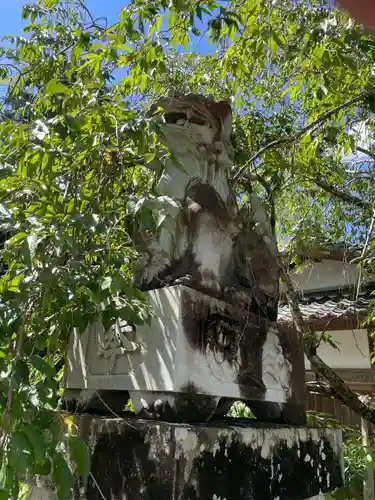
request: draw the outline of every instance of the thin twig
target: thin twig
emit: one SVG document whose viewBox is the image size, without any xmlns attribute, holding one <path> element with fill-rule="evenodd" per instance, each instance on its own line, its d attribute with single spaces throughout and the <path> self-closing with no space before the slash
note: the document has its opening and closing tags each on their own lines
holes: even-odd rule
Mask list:
<svg viewBox="0 0 375 500">
<path fill-rule="evenodd" d="M 367 202 L 356 196 L 355 196 L 348 192 L 337 188 L 328 183 L 320 177 L 316 177 L 318 178 L 313 179 L 313 182 L 322 189 L 345 202 L 346 202 L 364 209 L 368 209 L 371 208 L 371 204 Z"/>
<path fill-rule="evenodd" d="M 333 317 L 329 319 L 325 325 L 321 333 L 320 332 L 320 337 L 317 341 L 315 346 L 317 350 L 319 348 L 323 340 L 323 337 L 327 331 L 327 330 L 329 326 L 332 322 L 332 321 L 336 319 L 338 317 Z"/>
<path fill-rule="evenodd" d="M 96 480 L 91 471 L 90 470 L 89 474 L 100 495 L 103 500 L 108 500 L 103 493 L 99 485 Z"/>
<path fill-rule="evenodd" d="M 311 123 L 302 128 L 296 133 L 294 135 L 281 137 L 278 139 L 274 140 L 267 144 L 255 153 L 246 163 L 234 176 L 231 180 L 236 183 L 241 177 L 250 164 L 256 160 L 268 150 L 274 147 L 289 144 L 294 142 L 302 136 L 309 132 L 312 132 L 323 124 L 327 120 L 340 111 L 345 109 L 361 101 L 370 95 L 374 93 L 374 90 L 368 90 L 361 93 L 357 96 L 347 101 L 324 113 Z"/>
<path fill-rule="evenodd" d="M 373 231 L 375 223 L 375 209 L 373 209 L 373 214 L 371 220 L 364 247 L 363 248 L 360 260 L 358 277 L 356 295 L 356 302 L 358 301 L 360 290 L 361 283 L 362 279 L 363 263 L 365 256 L 367 255 L 368 249 Z"/>
<path fill-rule="evenodd" d="M 2 422 L 0 447 L 3 448 L 6 437 L 10 430 L 11 418 L 11 414 L 13 398 L 13 391 L 11 387 L 11 379 L 9 382 L 9 387 L 7 397 L 7 401 Z M 14 352 L 13 363 L 15 363 L 22 358 L 24 340 L 25 336 L 25 330 L 23 326 L 22 326 L 17 335 L 16 344 L 14 348 Z"/>
<path fill-rule="evenodd" d="M 327 382 L 317 381 L 308 381 L 310 382 L 306 382 L 306 386 L 309 393 L 322 395 L 329 398 L 334 398 L 336 394 L 335 393 Z"/>
<path fill-rule="evenodd" d="M 102 403 L 110 412 L 113 416 L 119 419 L 120 419 L 130 427 L 136 430 L 137 428 L 126 421 L 112 410 L 110 407 L 100 395 L 98 391 L 95 391 L 95 393 L 98 398 Z"/>
<path fill-rule="evenodd" d="M 357 146 L 356 149 L 360 152 L 364 153 L 365 154 L 374 160 L 375 160 L 375 154 L 374 154 L 370 151 L 366 149 L 359 146 Z"/>
</svg>

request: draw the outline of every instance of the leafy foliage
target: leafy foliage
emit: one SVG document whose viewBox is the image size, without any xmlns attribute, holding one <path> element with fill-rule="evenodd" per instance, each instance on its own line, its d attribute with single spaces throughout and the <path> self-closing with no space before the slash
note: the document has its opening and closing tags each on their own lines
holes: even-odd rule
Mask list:
<svg viewBox="0 0 375 500">
<path fill-rule="evenodd" d="M 251 411 L 246 404 L 240 401 L 236 401 L 232 406 L 229 412 L 228 411 L 228 416 L 232 417 L 233 418 L 255 418 L 252 413 Z"/>
<path fill-rule="evenodd" d="M 344 441 L 344 460 L 345 484 L 346 485 L 326 497 L 331 500 L 361 500 L 363 497 L 363 481 L 365 476 L 367 460 L 366 459 L 366 455 L 361 442 L 361 437 L 356 433 L 351 433 Z"/>
<path fill-rule="evenodd" d="M 371 458 L 373 454 L 374 450 L 365 450 L 362 444 L 362 437 L 359 429 L 349 427 L 341 423 L 330 415 L 325 413 L 315 412 L 309 411 L 307 415 L 309 425 L 316 427 L 327 427 L 341 429 L 343 433 L 343 445 L 345 485 L 331 493 L 326 495 L 327 500 L 361 500 L 363 497 L 363 482 L 366 470 L 366 466 L 368 462 L 367 457 Z"/>
</svg>

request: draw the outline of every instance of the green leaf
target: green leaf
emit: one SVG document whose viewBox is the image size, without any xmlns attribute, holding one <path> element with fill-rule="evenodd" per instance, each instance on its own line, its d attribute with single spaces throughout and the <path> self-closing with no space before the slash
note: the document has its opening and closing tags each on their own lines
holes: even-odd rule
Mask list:
<svg viewBox="0 0 375 500">
<path fill-rule="evenodd" d="M 10 437 L 9 445 L 7 451 L 7 457 L 9 465 L 18 473 L 25 474 L 28 470 L 32 469 L 33 459 L 33 450 L 31 444 L 27 438 L 26 434 L 21 431 L 13 431 Z"/>
<path fill-rule="evenodd" d="M 26 232 L 19 232 L 11 237 L 7 242 L 7 243 L 9 246 L 13 245 L 18 242 L 24 240 L 28 236 Z"/>
<path fill-rule="evenodd" d="M 319 45 L 314 49 L 313 56 L 314 60 L 317 65 L 320 65 L 322 59 L 325 51 L 323 46 L 319 46 Z"/>
<path fill-rule="evenodd" d="M 58 2 L 58 0 L 42 0 L 43 4 L 48 8 L 52 8 L 56 6 Z"/>
<path fill-rule="evenodd" d="M 35 474 L 43 476 L 48 476 L 51 472 L 52 467 L 49 459 L 46 459 L 41 462 L 37 463 L 34 468 L 34 470 Z"/>
<path fill-rule="evenodd" d="M 274 38 L 270 38 L 269 42 L 270 44 L 271 51 L 276 54 L 278 50 L 278 46 Z"/>
<path fill-rule="evenodd" d="M 11 496 L 9 491 L 4 489 L 0 489 L 0 500 L 8 500 L 12 497 Z"/>
<path fill-rule="evenodd" d="M 50 377 L 54 377 L 56 375 L 56 371 L 55 368 L 48 364 L 46 360 L 42 358 L 38 355 L 32 355 L 30 359 L 30 363 L 35 369 L 41 373 Z"/>
<path fill-rule="evenodd" d="M 112 281 L 112 277 L 108 276 L 106 276 L 103 280 L 101 285 L 101 289 L 104 290 L 106 290 L 110 288 Z"/>
<path fill-rule="evenodd" d="M 23 426 L 22 431 L 26 436 L 32 446 L 34 452 L 34 456 L 37 462 L 43 461 L 45 457 L 45 443 L 43 434 L 41 429 L 38 428 L 31 424 L 27 424 Z"/>
<path fill-rule="evenodd" d="M 72 458 L 76 464 L 78 473 L 80 474 L 86 487 L 89 475 L 90 469 L 90 454 L 88 446 L 86 442 L 81 438 L 76 436 L 72 436 L 69 440 L 69 444 Z"/>
<path fill-rule="evenodd" d="M 59 500 L 71 500 L 73 487 L 73 481 L 72 474 L 65 459 L 60 454 L 56 454 L 53 458 L 53 478 L 55 482 L 57 489 L 57 495 Z"/>
<path fill-rule="evenodd" d="M 200 5 L 198 4 L 196 8 L 196 14 L 202 23 L 203 18 L 202 20 L 202 9 Z"/>
<path fill-rule="evenodd" d="M 275 31 L 271 28 L 271 36 L 275 41 L 278 46 L 281 47 L 285 44 L 285 38 L 281 35 L 280 35 Z"/>
<path fill-rule="evenodd" d="M 21 360 L 17 360 L 14 370 L 13 377 L 14 383 L 15 383 L 17 387 L 24 385 L 24 386 L 28 386 L 30 382 L 29 381 L 29 368 L 25 361 Z"/>
<path fill-rule="evenodd" d="M 242 97 L 238 96 L 237 96 L 235 100 L 235 107 L 238 111 L 240 109 L 243 103 L 243 101 Z"/>
<path fill-rule="evenodd" d="M 375 114 L 375 94 L 371 94 L 368 98 L 368 102 L 369 108 L 373 114 L 374 112 Z"/>
<path fill-rule="evenodd" d="M 65 94 L 68 92 L 68 88 L 59 80 L 58 79 L 54 79 L 50 81 L 46 87 L 45 92 L 47 94 L 53 95 L 56 94 Z"/>
<path fill-rule="evenodd" d="M 149 152 L 144 155 L 145 162 L 148 163 L 152 162 L 155 158 L 156 153 L 154 150 L 153 152 Z"/>
</svg>

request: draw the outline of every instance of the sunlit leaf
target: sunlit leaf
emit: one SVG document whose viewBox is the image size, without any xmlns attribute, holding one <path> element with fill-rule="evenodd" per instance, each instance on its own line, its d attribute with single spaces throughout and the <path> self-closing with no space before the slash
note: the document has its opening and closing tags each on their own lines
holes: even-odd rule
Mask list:
<svg viewBox="0 0 375 500">
<path fill-rule="evenodd" d="M 31 424 L 23 425 L 22 431 L 26 436 L 30 443 L 33 449 L 35 460 L 39 462 L 43 461 L 45 457 L 45 445 L 44 438 L 42 430 Z"/>
<path fill-rule="evenodd" d="M 72 436 L 69 440 L 69 445 L 71 453 L 72 458 L 76 465 L 78 472 L 82 478 L 85 486 L 87 485 L 90 469 L 90 453 L 88 445 L 82 438 L 76 436 Z"/>
<path fill-rule="evenodd" d="M 56 79 L 52 79 L 47 85 L 45 90 L 46 94 L 65 94 L 68 90 L 68 88 L 60 81 Z"/>
<path fill-rule="evenodd" d="M 66 461 L 60 454 L 56 454 L 53 458 L 53 479 L 55 483 L 57 488 L 57 492 L 58 500 L 70 500 L 72 495 L 73 481 L 72 474 L 68 466 Z"/>
</svg>

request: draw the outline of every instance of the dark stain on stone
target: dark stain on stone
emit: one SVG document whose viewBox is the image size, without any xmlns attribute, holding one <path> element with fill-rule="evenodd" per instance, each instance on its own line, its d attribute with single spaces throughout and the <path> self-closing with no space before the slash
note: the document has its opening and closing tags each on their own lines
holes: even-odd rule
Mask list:
<svg viewBox="0 0 375 500">
<path fill-rule="evenodd" d="M 94 453 L 91 459 L 91 473 L 100 488 L 100 492 L 92 477 L 89 481 L 86 496 L 87 500 L 103 500 L 103 496 L 108 499 L 147 500 L 173 500 L 174 479 L 173 468 L 173 458 L 166 455 L 162 449 L 157 450 L 157 459 L 149 458 L 150 446 L 146 438 L 146 432 L 140 428 L 133 429 L 129 428 L 125 434 L 113 432 L 101 435 L 96 444 Z"/>
<path fill-rule="evenodd" d="M 102 500 L 103 496 L 115 500 L 209 500 L 216 498 L 226 500 L 302 500 L 342 486 L 340 459 L 333 450 L 329 438 L 323 437 L 318 441 L 299 441 L 290 447 L 282 439 L 270 454 L 262 454 L 262 441 L 257 448 L 242 441 L 242 432 L 246 432 L 246 425 L 228 431 L 230 437 L 220 437 L 221 426 L 198 426 L 187 428 L 196 435 L 197 445 L 191 448 L 187 447 L 187 455 L 182 452 L 180 440 L 177 446 L 175 435 L 178 426 L 164 423 L 153 424 L 142 421 L 114 421 L 100 430 L 93 428 L 91 417 L 83 416 L 86 423 L 80 426 L 81 436 L 95 440 L 95 444 L 91 459 L 91 476 L 85 498 L 89 500 Z M 253 425 L 254 431 L 265 432 L 265 439 L 272 439 L 272 426 Z M 76 484 L 74 500 L 80 499 Z"/>
<path fill-rule="evenodd" d="M 285 325 L 282 329 L 279 325 L 277 328 L 279 333 L 278 338 L 285 357 L 291 363 L 292 371 L 290 380 L 291 386 L 290 395 L 288 401 L 283 406 L 283 411 L 285 418 L 285 422 L 295 425 L 304 425 L 306 422 L 306 397 L 307 397 L 305 381 L 305 374 L 304 355 L 302 338 L 298 335 L 294 325 Z"/>
<path fill-rule="evenodd" d="M 89 399 L 80 400 L 80 396 L 85 394 L 85 390 L 79 391 L 71 391 L 67 390 L 65 390 L 59 405 L 60 409 L 67 411 L 93 414 L 100 415 L 107 415 L 113 412 L 116 414 L 124 412 L 124 408 L 129 400 L 129 392 L 120 390 L 99 390 L 94 392 Z"/>
<path fill-rule="evenodd" d="M 180 392 L 175 394 L 176 399 L 175 406 L 175 412 L 180 422 L 200 422 L 209 420 L 215 413 L 218 402 L 218 398 L 204 393 L 200 388 L 189 382 L 187 385 L 180 388 Z"/>
<path fill-rule="evenodd" d="M 207 297 L 203 297 L 183 289 L 181 298 L 182 306 L 182 321 L 185 334 L 192 348 L 198 350 L 204 354 L 211 353 L 216 360 L 228 362 L 233 368 L 239 385 L 243 386 L 243 391 L 247 391 L 246 387 L 254 387 L 265 389 L 262 379 L 262 349 L 267 335 L 268 323 L 264 318 L 255 316 L 251 314 L 240 314 L 231 304 L 221 303 L 222 307 Z"/>
<path fill-rule="evenodd" d="M 184 331 L 192 348 L 198 350 L 204 354 L 210 352 L 219 363 L 225 361 L 233 367 L 235 377 L 240 389 L 240 399 L 244 400 L 258 419 L 263 421 L 301 425 L 305 424 L 305 393 L 303 356 L 302 345 L 296 334 L 295 330 L 290 329 L 287 333 L 278 332 L 278 336 L 284 356 L 290 363 L 292 368 L 291 379 L 291 389 L 288 400 L 282 404 L 264 401 L 265 393 L 265 386 L 262 379 L 262 350 L 270 327 L 274 325 L 261 315 L 243 311 L 230 304 L 221 302 L 220 305 L 208 297 L 202 297 L 187 289 L 182 291 L 181 306 Z"/>
<path fill-rule="evenodd" d="M 216 227 L 222 231 L 226 230 L 228 225 L 231 221 L 231 217 L 228 212 L 227 206 L 213 186 L 207 183 L 203 183 L 194 178 L 189 181 L 186 189 L 184 206 L 183 211 L 184 216 L 183 221 L 189 226 L 190 232 L 189 242 L 191 238 L 193 238 L 198 229 L 197 222 L 198 224 L 197 216 L 203 212 L 209 214 L 212 218 L 214 228 Z"/>
<path fill-rule="evenodd" d="M 218 404 L 220 398 L 207 394 L 200 388 L 190 382 L 180 388 L 179 392 L 167 393 L 159 392 L 158 394 L 161 404 L 156 414 L 144 410 L 137 416 L 150 420 L 154 420 L 185 423 L 202 422 L 210 420 L 216 411 Z"/>
<path fill-rule="evenodd" d="M 254 450 L 240 442 L 233 442 L 227 447 L 223 440 L 220 444 L 220 448 L 214 455 L 209 452 L 204 452 L 201 457 L 197 458 L 194 465 L 197 471 L 197 486 L 195 499 L 212 499 L 214 494 L 223 499 L 230 500 L 273 500 L 278 497 L 282 500 L 298 500 L 315 496 L 321 491 L 330 491 L 334 487 L 341 485 L 342 481 L 340 468 L 328 443 L 324 442 L 323 451 L 326 455 L 326 464 L 335 464 L 330 471 L 323 466 L 319 474 L 316 463 L 319 459 L 319 446 L 311 440 L 300 444 L 300 450 L 295 446 L 288 448 L 285 443 L 280 446 L 277 455 L 272 461 L 268 458 L 262 458 L 260 449 Z M 191 485 L 184 489 L 183 499 L 191 499 Z M 315 466 L 303 459 L 308 455 L 315 460 Z M 330 485 L 327 484 L 327 472 L 330 472 Z M 302 454 L 298 458 L 298 450 Z"/>
</svg>

